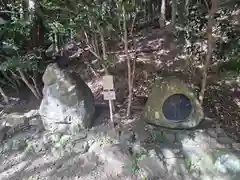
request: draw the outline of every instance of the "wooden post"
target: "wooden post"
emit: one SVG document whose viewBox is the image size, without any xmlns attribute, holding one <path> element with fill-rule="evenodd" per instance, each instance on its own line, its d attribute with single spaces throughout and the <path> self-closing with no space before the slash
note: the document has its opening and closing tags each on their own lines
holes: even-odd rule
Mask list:
<svg viewBox="0 0 240 180">
<path fill-rule="evenodd" d="M 109 100 L 109 105 L 110 117 L 111 123 L 114 128 L 115 125 L 113 119 L 113 115 L 112 104 L 112 100 Z"/>
<path fill-rule="evenodd" d="M 103 76 L 103 90 L 104 100 L 108 100 L 109 101 L 109 105 L 110 117 L 112 127 L 116 127 L 114 125 L 113 115 L 113 111 L 112 106 L 113 108 L 112 104 L 114 99 L 115 100 L 116 99 L 115 94 L 113 81 L 113 77 L 109 75 L 105 75 L 107 76 Z"/>
</svg>

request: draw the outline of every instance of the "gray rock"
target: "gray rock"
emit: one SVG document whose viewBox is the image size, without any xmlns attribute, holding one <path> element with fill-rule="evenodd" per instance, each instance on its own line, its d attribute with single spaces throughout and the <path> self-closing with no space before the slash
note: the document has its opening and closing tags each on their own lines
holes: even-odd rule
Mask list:
<svg viewBox="0 0 240 180">
<path fill-rule="evenodd" d="M 43 92 L 43 99 L 40 106 L 39 113 L 42 117 L 43 123 L 45 129 L 54 132 L 67 132 L 74 133 L 78 132 L 82 128 L 89 128 L 92 124 L 93 117 L 95 109 L 94 104 L 94 98 L 92 93 L 90 89 L 79 76 L 74 73 L 67 72 L 61 69 L 55 64 L 49 64 L 43 76 L 44 87 Z"/>
<path fill-rule="evenodd" d="M 198 100 L 196 94 L 192 88 L 182 79 L 178 77 L 174 76 L 170 77 L 166 77 L 162 79 L 156 80 L 154 84 L 151 92 L 145 105 L 143 112 L 143 119 L 149 123 L 165 127 L 172 128 L 189 128 L 196 127 L 202 120 L 204 116 L 204 114 L 201 105 Z M 188 97 L 191 102 L 192 108 L 192 113 L 188 114 L 190 115 L 184 119 L 184 121 L 181 120 L 176 122 L 170 121 L 167 119 L 163 112 L 162 108 L 164 104 L 166 99 L 175 94 L 180 94 L 184 94 L 184 95 Z"/>
</svg>

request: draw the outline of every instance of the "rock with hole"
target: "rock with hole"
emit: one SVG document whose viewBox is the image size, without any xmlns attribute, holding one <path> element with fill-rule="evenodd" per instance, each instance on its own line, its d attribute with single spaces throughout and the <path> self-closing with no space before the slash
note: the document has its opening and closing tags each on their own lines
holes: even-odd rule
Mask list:
<svg viewBox="0 0 240 180">
<path fill-rule="evenodd" d="M 144 109 L 143 118 L 146 122 L 160 126 L 171 128 L 191 128 L 196 126 L 202 121 L 203 117 L 203 111 L 199 102 L 193 91 L 188 84 L 184 81 L 176 77 L 170 77 L 166 78 L 160 79 L 155 82 Z"/>
</svg>

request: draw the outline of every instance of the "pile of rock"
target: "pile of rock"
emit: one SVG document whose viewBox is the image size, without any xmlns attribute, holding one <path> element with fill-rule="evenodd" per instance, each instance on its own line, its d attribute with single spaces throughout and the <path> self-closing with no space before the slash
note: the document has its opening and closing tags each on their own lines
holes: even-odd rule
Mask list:
<svg viewBox="0 0 240 180">
<path fill-rule="evenodd" d="M 11 149 L 22 148 L 27 145 L 27 151 L 34 149 L 34 151 L 38 153 L 45 150 L 51 145 L 53 149 L 68 149 L 66 145 L 74 148 L 76 141 L 82 137 L 80 134 L 84 134 L 86 129 L 90 128 L 92 124 L 94 112 L 95 112 L 94 99 L 93 95 L 90 89 L 78 75 L 74 73 L 67 72 L 63 69 L 59 68 L 57 64 L 49 64 L 43 76 L 44 87 L 43 92 L 43 98 L 39 110 L 33 110 L 27 113 L 14 113 L 6 114 L 1 116 L 2 121 L 2 125 L 0 128 L 0 140 L 7 140 L 2 147 L 2 151 L 6 151 Z M 35 127 L 36 132 L 29 131 L 30 127 Z M 45 130 L 44 135 L 38 133 L 43 130 Z M 28 133 L 27 132 L 21 133 L 27 129 Z M 33 137 L 38 134 L 37 138 Z M 22 138 L 17 138 L 18 136 Z M 70 144 L 66 142 L 71 142 Z"/>
</svg>

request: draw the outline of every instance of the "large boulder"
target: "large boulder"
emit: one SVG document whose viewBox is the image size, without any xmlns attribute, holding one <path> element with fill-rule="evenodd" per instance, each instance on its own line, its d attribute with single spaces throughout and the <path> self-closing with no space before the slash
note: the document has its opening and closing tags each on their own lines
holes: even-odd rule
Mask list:
<svg viewBox="0 0 240 180">
<path fill-rule="evenodd" d="M 192 128 L 196 126 L 200 123 L 204 116 L 203 111 L 199 102 L 193 90 L 185 81 L 176 77 L 172 76 L 172 77 L 163 78 L 156 81 L 153 87 L 150 95 L 144 109 L 143 118 L 146 122 L 157 125 L 170 128 Z"/>
<path fill-rule="evenodd" d="M 59 68 L 56 63 L 48 65 L 43 76 L 44 87 L 43 92 L 43 99 L 41 103 L 39 112 L 42 118 L 45 129 L 54 132 L 62 132 L 76 133 L 81 129 L 85 129 L 90 127 L 92 123 L 93 117 L 95 110 L 94 101 L 94 97 L 90 89 L 78 75 L 74 73 L 71 73 Z"/>
</svg>

